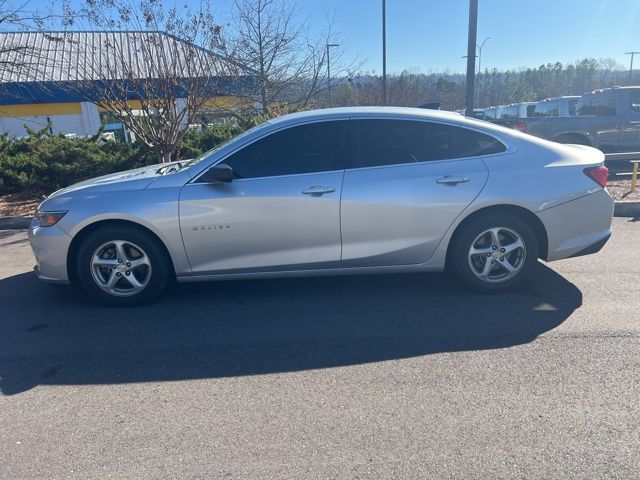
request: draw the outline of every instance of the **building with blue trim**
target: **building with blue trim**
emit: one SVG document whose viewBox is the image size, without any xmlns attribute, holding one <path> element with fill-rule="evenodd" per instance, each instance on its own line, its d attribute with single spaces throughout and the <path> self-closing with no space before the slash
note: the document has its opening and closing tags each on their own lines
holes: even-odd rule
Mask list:
<svg viewBox="0 0 640 480">
<path fill-rule="evenodd" d="M 216 68 L 211 90 L 208 94 L 207 108 L 202 113 L 202 122 L 216 121 L 221 115 L 221 108 L 227 108 L 238 100 L 239 89 L 251 82 L 251 72 L 243 67 L 225 68 L 224 59 L 212 52 L 163 32 L 93 31 L 72 31 L 68 32 L 0 32 L 0 56 L 4 57 L 0 63 L 0 132 L 19 137 L 27 135 L 25 125 L 35 130 L 50 128 L 53 133 L 82 136 L 95 134 L 101 126 L 124 137 L 124 127 L 107 112 L 96 105 L 96 90 L 90 82 L 127 82 L 122 78 L 154 78 L 150 65 L 143 57 L 150 54 L 160 56 L 173 49 L 173 61 L 184 62 L 184 69 L 190 52 L 197 51 L 200 60 L 224 65 Z M 143 94 L 133 87 L 125 89 L 129 105 L 135 109 Z M 175 57 L 176 47 L 184 55 Z M 100 70 L 106 65 L 112 66 L 107 72 Z"/>
</svg>

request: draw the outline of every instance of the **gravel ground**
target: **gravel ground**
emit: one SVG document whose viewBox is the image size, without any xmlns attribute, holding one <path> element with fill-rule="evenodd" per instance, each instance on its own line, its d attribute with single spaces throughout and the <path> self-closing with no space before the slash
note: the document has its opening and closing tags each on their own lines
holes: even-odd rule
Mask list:
<svg viewBox="0 0 640 480">
<path fill-rule="evenodd" d="M 638 186 L 634 192 L 630 192 L 631 186 L 631 180 L 611 180 L 607 182 L 607 189 L 616 201 L 640 201 L 640 186 Z"/>
</svg>

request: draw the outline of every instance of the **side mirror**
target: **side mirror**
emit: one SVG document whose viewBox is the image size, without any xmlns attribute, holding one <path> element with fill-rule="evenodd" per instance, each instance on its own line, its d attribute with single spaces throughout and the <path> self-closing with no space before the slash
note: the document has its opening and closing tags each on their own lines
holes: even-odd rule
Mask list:
<svg viewBox="0 0 640 480">
<path fill-rule="evenodd" d="M 235 177 L 232 168 L 226 164 L 216 164 L 210 168 L 200 177 L 199 181 L 207 183 L 228 183 L 232 182 Z"/>
</svg>

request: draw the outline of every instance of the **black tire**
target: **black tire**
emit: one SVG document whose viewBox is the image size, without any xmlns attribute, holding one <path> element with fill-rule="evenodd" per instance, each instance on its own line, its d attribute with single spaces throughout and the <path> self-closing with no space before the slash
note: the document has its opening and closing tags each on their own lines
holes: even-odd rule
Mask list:
<svg viewBox="0 0 640 480">
<path fill-rule="evenodd" d="M 513 214 L 490 213 L 485 215 L 481 214 L 465 222 L 455 234 L 448 256 L 447 267 L 451 274 L 465 286 L 479 293 L 494 293 L 508 290 L 523 281 L 537 265 L 539 248 L 536 234 L 526 221 Z M 495 265 L 489 267 L 496 277 L 510 274 L 499 264 L 504 261 L 499 257 L 498 248 L 495 254 L 498 257 L 488 257 L 484 260 L 484 254 L 470 258 L 470 250 L 479 237 L 483 232 L 498 227 L 505 229 L 498 233 L 506 236 L 507 242 L 514 232 L 520 239 L 524 245 L 523 254 L 519 251 L 505 254 L 517 256 L 513 262 L 507 257 L 510 266 L 517 264 L 519 269 L 511 278 L 488 280 L 483 280 L 474 273 L 472 263 L 479 262 L 475 267 L 478 272 L 485 263 L 493 260 Z M 487 245 L 487 249 L 494 248 Z M 521 258 L 521 263 L 517 262 Z"/>
<path fill-rule="evenodd" d="M 82 287 L 89 295 L 101 303 L 110 306 L 117 306 L 121 307 L 139 305 L 149 302 L 155 298 L 164 290 L 172 275 L 170 260 L 162 246 L 156 238 L 140 229 L 126 225 L 108 225 L 91 232 L 82 242 L 77 253 L 77 276 Z M 125 293 L 120 296 L 109 293 L 101 288 L 94 277 L 92 261 L 95 252 L 103 245 L 116 240 L 127 242 L 126 247 L 130 253 L 140 252 L 130 248 L 132 244 L 139 247 L 146 256 L 151 267 L 144 268 L 143 278 L 147 283 L 139 292 Z M 129 282 L 124 277 L 125 272 L 121 273 L 119 283 L 126 289 Z M 134 275 L 140 276 L 140 272 Z M 150 275 L 148 280 L 146 274 Z"/>
</svg>

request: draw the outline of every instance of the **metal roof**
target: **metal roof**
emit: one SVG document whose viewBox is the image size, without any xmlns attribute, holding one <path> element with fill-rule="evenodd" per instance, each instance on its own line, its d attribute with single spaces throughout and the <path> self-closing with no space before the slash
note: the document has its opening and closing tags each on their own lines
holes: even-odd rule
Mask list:
<svg viewBox="0 0 640 480">
<path fill-rule="evenodd" d="M 26 32 L 0 32 L 0 83 L 45 82 L 66 82 L 95 80 L 137 78 L 157 78 L 168 73 L 174 74 L 179 77 L 250 75 L 249 69 L 237 65 L 210 51 L 161 31 L 104 31 Z"/>
</svg>

